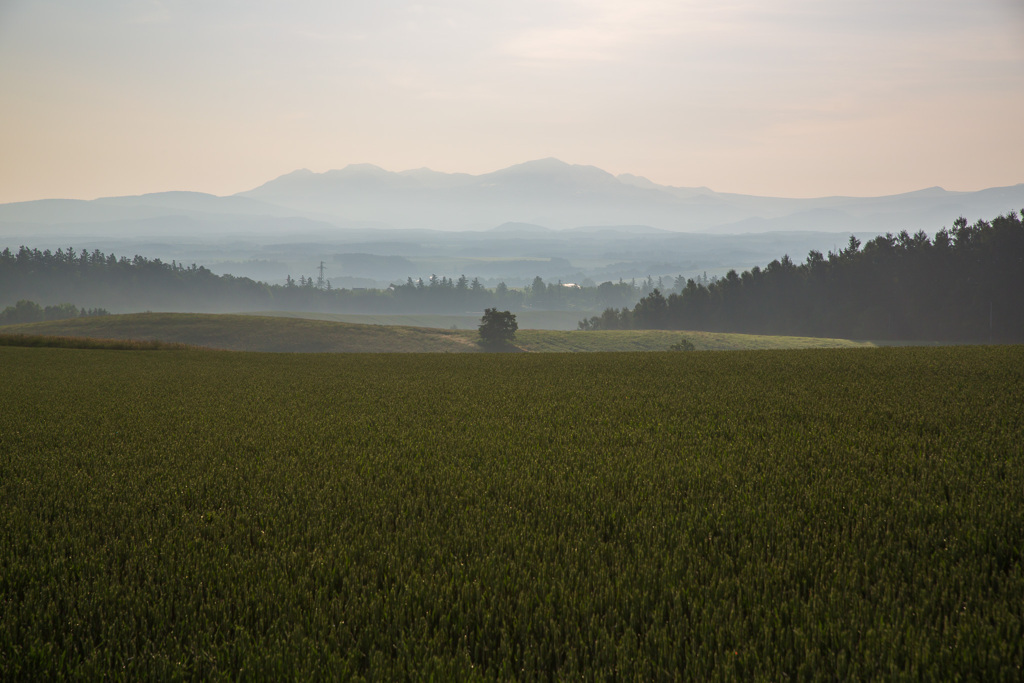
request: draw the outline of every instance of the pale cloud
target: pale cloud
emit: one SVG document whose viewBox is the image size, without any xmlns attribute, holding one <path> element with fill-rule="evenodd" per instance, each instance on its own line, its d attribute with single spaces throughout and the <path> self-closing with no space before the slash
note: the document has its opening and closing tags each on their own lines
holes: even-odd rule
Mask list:
<svg viewBox="0 0 1024 683">
<path fill-rule="evenodd" d="M 1017 0 L 766 0 L 755 2 L 696 0 L 460 0 L 363 2 L 244 0 L 0 0 L 0 150 L 0 201 L 43 196 L 81 196 L 176 188 L 232 193 L 299 166 L 324 170 L 363 160 L 394 168 L 423 167 L 482 172 L 535 157 L 557 156 L 675 184 L 795 195 L 897 191 L 938 184 L 957 189 L 1024 181 L 1018 168 L 1024 142 L 1014 121 L 1024 116 L 1024 5 Z M 992 159 L 989 165 L 933 162 L 941 147 Z M 885 166 L 870 168 L 868 151 L 887 151 Z"/>
<path fill-rule="evenodd" d="M 727 19 L 736 11 L 727 4 L 714 5 L 697 2 L 664 2 L 660 0 L 638 0 L 631 2 L 605 0 L 601 2 L 575 2 L 569 4 L 579 11 L 572 13 L 573 22 L 562 25 L 531 27 L 505 41 L 501 49 L 507 54 L 531 63 L 566 61 L 586 61 L 607 62 L 621 59 L 625 51 L 657 41 L 691 38 L 726 31 L 729 24 Z"/>
</svg>

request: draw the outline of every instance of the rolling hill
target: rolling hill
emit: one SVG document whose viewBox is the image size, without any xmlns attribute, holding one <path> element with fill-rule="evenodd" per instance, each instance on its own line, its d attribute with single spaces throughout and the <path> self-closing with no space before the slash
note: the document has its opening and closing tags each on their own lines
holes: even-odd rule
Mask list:
<svg viewBox="0 0 1024 683">
<path fill-rule="evenodd" d="M 403 326 L 369 325 L 307 319 L 242 315 L 219 315 L 172 313 L 138 313 L 2 326 L 0 332 L 11 343 L 10 335 L 27 335 L 122 340 L 154 341 L 236 351 L 363 353 L 480 353 L 476 331 Z M 521 330 L 517 333 L 516 350 L 523 352 L 580 352 L 663 351 L 685 336 L 699 350 L 718 350 L 857 347 L 871 344 L 846 340 L 656 330 L 583 332 L 579 331 Z"/>
</svg>

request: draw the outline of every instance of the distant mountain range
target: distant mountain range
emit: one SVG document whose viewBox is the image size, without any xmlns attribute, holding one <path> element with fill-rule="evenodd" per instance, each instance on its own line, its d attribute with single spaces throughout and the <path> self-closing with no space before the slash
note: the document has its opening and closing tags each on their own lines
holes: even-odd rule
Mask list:
<svg viewBox="0 0 1024 683">
<path fill-rule="evenodd" d="M 802 230 L 860 232 L 935 230 L 962 215 L 972 221 L 1024 207 L 1024 184 L 971 192 L 955 192 L 936 187 L 897 195 L 875 197 L 773 198 L 715 192 L 707 188 L 668 187 L 628 173 L 616 176 L 592 166 L 573 165 L 551 158 L 528 162 L 483 175 L 441 173 L 425 168 L 394 173 L 366 163 L 320 173 L 300 169 L 248 191 L 225 197 L 189 192 L 170 192 L 84 201 L 56 199 L 0 205 L 0 231 L 37 226 L 62 226 L 72 233 L 101 228 L 138 236 L 138 231 L 274 233 L 283 238 L 294 233 L 319 233 L 338 228 L 389 228 L 457 231 L 497 229 L 511 233 L 593 227 L 733 234 Z"/>
<path fill-rule="evenodd" d="M 648 226 L 662 230 L 737 233 L 789 230 L 932 230 L 962 215 L 972 220 L 1024 207 L 1024 185 L 971 192 L 950 192 L 937 187 L 904 194 L 872 198 L 832 197 L 812 199 L 772 198 L 714 192 L 707 188 L 666 187 L 630 173 L 616 176 L 592 166 L 573 165 L 551 158 L 528 162 L 483 175 L 447 174 L 424 169 L 394 173 L 365 163 L 319 174 L 306 170 L 295 171 L 249 191 L 235 195 L 326 217 L 333 216 L 356 222 L 380 222 L 396 227 L 453 230 L 479 229 L 510 222 L 564 229 L 587 226 Z"/>
<path fill-rule="evenodd" d="M 659 185 L 636 175 L 614 176 L 598 168 L 543 159 L 480 175 L 439 173 L 425 168 L 394 173 L 365 163 L 319 174 L 300 169 L 246 192 L 223 197 L 193 192 L 168 192 L 90 200 L 53 199 L 0 205 L 0 249 L 25 245 L 42 249 L 77 248 L 205 265 L 215 271 L 281 282 L 288 276 L 311 275 L 322 261 L 335 285 L 353 287 L 383 286 L 410 277 L 478 275 L 492 286 L 501 280 L 512 286 L 527 284 L 537 275 L 551 281 L 579 282 L 726 272 L 761 265 L 788 253 L 799 262 L 811 249 L 825 252 L 842 247 L 852 233 L 864 242 L 880 233 L 925 230 L 929 235 L 963 215 L 971 222 L 1024 208 L 1024 184 L 975 192 L 950 192 L 937 187 L 888 197 L 795 199 L 759 197 Z"/>
</svg>

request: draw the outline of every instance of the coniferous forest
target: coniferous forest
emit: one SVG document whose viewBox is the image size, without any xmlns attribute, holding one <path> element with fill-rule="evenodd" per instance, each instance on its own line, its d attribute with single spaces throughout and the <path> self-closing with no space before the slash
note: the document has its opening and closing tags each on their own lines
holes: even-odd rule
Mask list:
<svg viewBox="0 0 1024 683">
<path fill-rule="evenodd" d="M 169 263 L 137 255 L 132 258 L 70 248 L 53 251 L 21 247 L 18 251 L 0 250 L 0 314 L 5 304 L 14 311 L 17 302 L 47 306 L 69 305 L 90 309 L 96 307 L 118 313 L 149 310 L 203 312 L 278 310 L 359 313 L 481 313 L 485 308 L 596 311 L 606 307 L 629 306 L 653 289 L 654 283 L 606 282 L 593 287 L 565 286 L 536 277 L 529 287 L 517 290 L 500 283 L 494 288 L 486 288 L 477 278 L 434 276 L 428 280 L 407 278 L 406 282 L 383 289 L 356 289 L 332 288 L 329 281 L 319 281 L 311 277 L 288 278 L 284 284 L 271 284 L 229 274 L 218 275 L 203 266 Z M 14 316 L 5 322 L 32 322 Z"/>
<path fill-rule="evenodd" d="M 862 246 L 852 235 L 845 249 L 825 255 L 812 250 L 803 264 L 796 264 L 787 256 L 739 274 L 734 270 L 706 286 L 690 279 L 681 292 L 666 296 L 657 289 L 641 299 L 632 309 L 606 309 L 603 314 L 580 322 L 581 329 L 685 329 L 763 334 L 891 340 L 925 340 L 971 342 L 1024 342 L 1024 225 L 1015 211 L 990 221 L 981 220 L 970 226 L 962 217 L 930 239 L 925 232 L 880 235 Z"/>
</svg>

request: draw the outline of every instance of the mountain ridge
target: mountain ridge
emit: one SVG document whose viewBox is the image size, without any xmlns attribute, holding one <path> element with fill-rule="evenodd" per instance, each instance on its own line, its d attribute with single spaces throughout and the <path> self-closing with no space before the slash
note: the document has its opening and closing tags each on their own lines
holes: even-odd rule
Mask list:
<svg viewBox="0 0 1024 683">
<path fill-rule="evenodd" d="M 932 231 L 962 215 L 973 221 L 1024 207 L 1024 183 L 969 192 L 952 191 L 936 186 L 897 194 L 872 197 L 834 196 L 810 198 L 766 197 L 714 191 L 710 188 L 661 185 L 642 176 L 624 173 L 617 176 L 595 166 L 569 163 L 548 156 L 482 174 L 440 172 L 424 167 L 394 172 L 370 163 L 357 163 L 318 173 L 302 167 L 248 190 L 223 197 L 202 192 L 172 191 L 84 200 L 50 199 L 0 204 L 0 226 L 79 226 L 120 224 L 175 216 L 225 226 L 240 232 L 257 218 L 303 219 L 339 229 L 358 228 L 482 231 L 510 224 L 531 225 L 556 230 L 598 227 L 646 226 L 655 230 L 725 234 L 787 230 Z"/>
<path fill-rule="evenodd" d="M 901 193 L 871 197 L 835 196 L 809 198 L 765 197 L 715 191 L 706 187 L 681 187 L 662 185 L 633 174 L 614 175 L 595 166 L 571 164 L 549 156 L 477 175 L 444 173 L 424 168 L 397 172 L 386 171 L 375 165 L 356 164 L 293 181 L 289 174 L 237 195 L 319 214 L 333 214 L 351 220 L 378 220 L 398 227 L 455 230 L 481 230 L 507 223 L 534 224 L 556 229 L 596 226 L 645 225 L 668 231 L 724 232 L 753 229 L 787 229 L 786 218 L 792 216 L 795 229 L 933 230 L 937 220 L 946 225 L 958 215 L 975 218 L 995 215 L 1024 205 L 1024 184 L 967 192 L 950 191 L 937 186 Z M 832 214 L 837 222 L 804 225 L 815 212 L 821 220 Z"/>
</svg>

